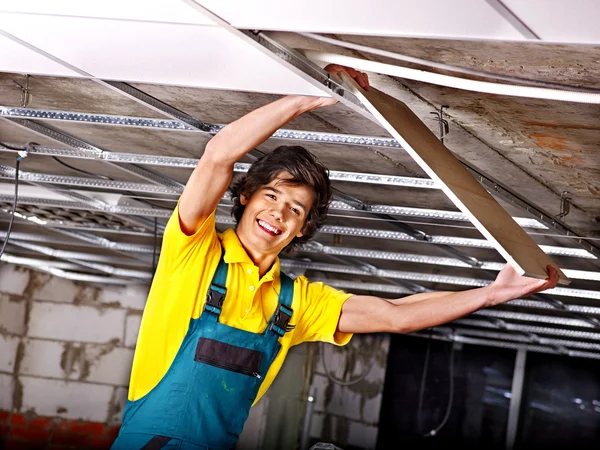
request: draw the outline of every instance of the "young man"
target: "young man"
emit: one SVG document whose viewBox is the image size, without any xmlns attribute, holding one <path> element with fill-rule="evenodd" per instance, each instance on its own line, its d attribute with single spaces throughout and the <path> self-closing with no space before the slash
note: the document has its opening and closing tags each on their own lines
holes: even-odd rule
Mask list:
<svg viewBox="0 0 600 450">
<path fill-rule="evenodd" d="M 231 190 L 237 227 L 218 235 L 215 229 L 215 209 L 231 183 L 234 164 L 246 153 L 266 140 L 276 130 L 303 113 L 337 103 L 331 98 L 287 96 L 254 111 L 225 127 L 209 142 L 181 197 L 165 230 L 161 256 L 143 315 L 132 371 L 128 399 L 119 436 L 112 449 L 166 448 L 229 449 L 235 446 L 251 407 L 267 390 L 280 368 L 290 347 L 308 341 L 323 341 L 339 345 L 347 344 L 353 333 L 393 332 L 407 333 L 445 323 L 478 310 L 556 286 L 558 273 L 551 269 L 547 281 L 521 277 L 507 264 L 495 281 L 486 287 L 459 292 L 422 293 L 395 300 L 348 294 L 300 276 L 293 281 L 280 272 L 278 254 L 310 238 L 325 218 L 331 193 L 327 171 L 311 154 L 301 147 L 280 147 L 253 164 L 247 175 L 232 185 Z M 368 89 L 368 76 L 349 68 L 331 65 L 326 68 L 333 75 L 343 70 Z"/>
</svg>

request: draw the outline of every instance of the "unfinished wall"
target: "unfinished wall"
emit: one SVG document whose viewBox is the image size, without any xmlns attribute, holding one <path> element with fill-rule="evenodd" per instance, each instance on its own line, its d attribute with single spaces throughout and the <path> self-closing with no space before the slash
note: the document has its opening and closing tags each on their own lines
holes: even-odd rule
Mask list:
<svg viewBox="0 0 600 450">
<path fill-rule="evenodd" d="M 319 344 L 313 380 L 309 391 L 315 399 L 310 416 L 308 444 L 319 442 L 332 443 L 343 449 L 372 449 L 376 448 L 382 394 L 384 385 L 389 343 L 389 337 L 386 333 L 378 335 L 355 335 L 346 347 L 338 347 L 328 344 Z"/>
<path fill-rule="evenodd" d="M 79 448 L 105 448 L 116 433 L 125 401 L 134 348 L 148 286 L 132 284 L 126 288 L 116 287 L 97 288 L 10 265 L 2 264 L 0 268 L 0 410 L 4 412 L 0 421 L 0 434 L 4 441 L 42 441 L 73 445 Z"/>
<path fill-rule="evenodd" d="M 45 448 L 108 449 L 116 436 L 126 398 L 132 359 L 148 286 L 132 284 L 126 287 L 94 287 L 11 265 L 0 264 L 0 444 L 10 443 L 10 448 Z M 389 339 L 367 335 L 354 337 L 348 347 L 338 348 L 330 345 L 306 344 L 293 348 L 276 381 L 268 393 L 252 410 L 238 446 L 240 450 L 299 449 L 301 442 L 333 442 L 342 447 L 370 449 L 375 446 Z M 315 402 L 309 405 L 310 433 L 302 441 L 302 430 L 306 419 L 307 382 L 311 376 Z M 330 376 L 351 381 L 371 367 L 366 377 L 356 384 L 341 386 L 327 377 L 321 353 L 323 349 Z"/>
</svg>

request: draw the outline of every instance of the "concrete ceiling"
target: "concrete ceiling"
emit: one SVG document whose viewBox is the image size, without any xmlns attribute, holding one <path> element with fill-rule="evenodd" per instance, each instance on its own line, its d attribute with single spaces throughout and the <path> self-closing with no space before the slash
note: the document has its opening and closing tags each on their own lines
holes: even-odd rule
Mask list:
<svg viewBox="0 0 600 450">
<path fill-rule="evenodd" d="M 12 149 L 38 143 L 20 163 L 18 210 L 2 260 L 89 282 L 148 283 L 159 248 L 161 231 L 190 172 L 216 128 L 284 94 L 333 95 L 303 63 L 323 66 L 302 56 L 309 49 L 476 80 L 591 93 L 594 98 L 600 91 L 600 33 L 590 19 L 600 12 L 595 2 L 542 2 L 493 1 L 421 2 L 375 1 L 366 10 L 363 1 L 328 2 L 326 11 L 320 2 L 276 2 L 265 0 L 243 5 L 230 1 L 51 2 L 21 0 L 0 9 L 0 142 L 6 144 L 0 153 L 0 201 L 2 233 L 8 228 L 15 188 L 14 171 L 18 154 Z M 535 298 L 480 312 L 452 324 L 457 340 L 501 346 L 527 345 L 532 350 L 569 353 L 574 356 L 600 357 L 600 173 L 598 103 L 536 99 L 468 91 L 370 72 L 372 85 L 406 103 L 436 135 L 441 135 L 436 115 L 441 107 L 449 128 L 443 137 L 445 145 L 464 162 L 516 220 L 535 219 L 535 223 L 520 222 L 535 241 L 543 247 L 572 280 L 571 284 Z M 317 236 L 318 245 L 287 257 L 286 271 L 328 281 L 349 291 L 392 297 L 424 289 L 457 290 L 489 283 L 505 261 L 439 189 L 432 188 L 425 173 L 379 124 L 361 114 L 346 92 L 337 105 L 301 116 L 285 128 L 297 132 L 270 139 L 257 150 L 264 153 L 281 144 L 301 144 L 315 153 L 331 170 L 337 197 L 326 227 Z M 220 208 L 220 229 L 230 225 L 227 199 Z M 307 32 L 339 41 L 336 45 L 313 38 Z M 264 37 L 278 43 L 280 50 L 264 47 Z M 449 327 L 440 327 L 438 336 L 448 338 Z M 438 64 L 436 68 L 416 62 L 415 58 Z M 244 34 L 243 30 L 263 30 L 261 35 Z"/>
</svg>

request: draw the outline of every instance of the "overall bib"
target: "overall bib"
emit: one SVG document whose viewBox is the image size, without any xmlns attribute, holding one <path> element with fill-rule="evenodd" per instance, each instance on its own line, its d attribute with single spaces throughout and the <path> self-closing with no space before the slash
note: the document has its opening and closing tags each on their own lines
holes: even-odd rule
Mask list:
<svg viewBox="0 0 600 450">
<path fill-rule="evenodd" d="M 263 333 L 258 334 L 227 326 L 218 322 L 226 292 L 227 265 L 222 256 L 207 294 L 205 306 L 200 318 L 191 320 L 188 331 L 172 364 L 163 378 L 147 395 L 135 401 L 127 401 L 119 434 L 111 449 L 116 450 L 153 449 L 167 448 L 225 450 L 235 447 L 263 379 L 280 349 L 279 339 L 286 333 L 292 313 L 293 281 L 281 272 L 281 287 L 276 310 Z"/>
</svg>

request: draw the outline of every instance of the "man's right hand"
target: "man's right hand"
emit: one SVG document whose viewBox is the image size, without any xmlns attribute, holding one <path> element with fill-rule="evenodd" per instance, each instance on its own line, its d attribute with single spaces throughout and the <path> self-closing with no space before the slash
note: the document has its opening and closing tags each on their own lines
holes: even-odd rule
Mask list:
<svg viewBox="0 0 600 450">
<path fill-rule="evenodd" d="M 350 67 L 340 65 L 336 64 L 328 64 L 324 69 L 339 80 L 338 72 L 344 72 L 354 79 L 363 89 L 368 90 L 370 86 L 369 83 L 368 76 L 366 73 L 358 71 Z M 322 102 L 322 106 L 328 106 L 333 105 L 338 103 L 338 100 L 332 97 L 321 97 Z"/>
</svg>

